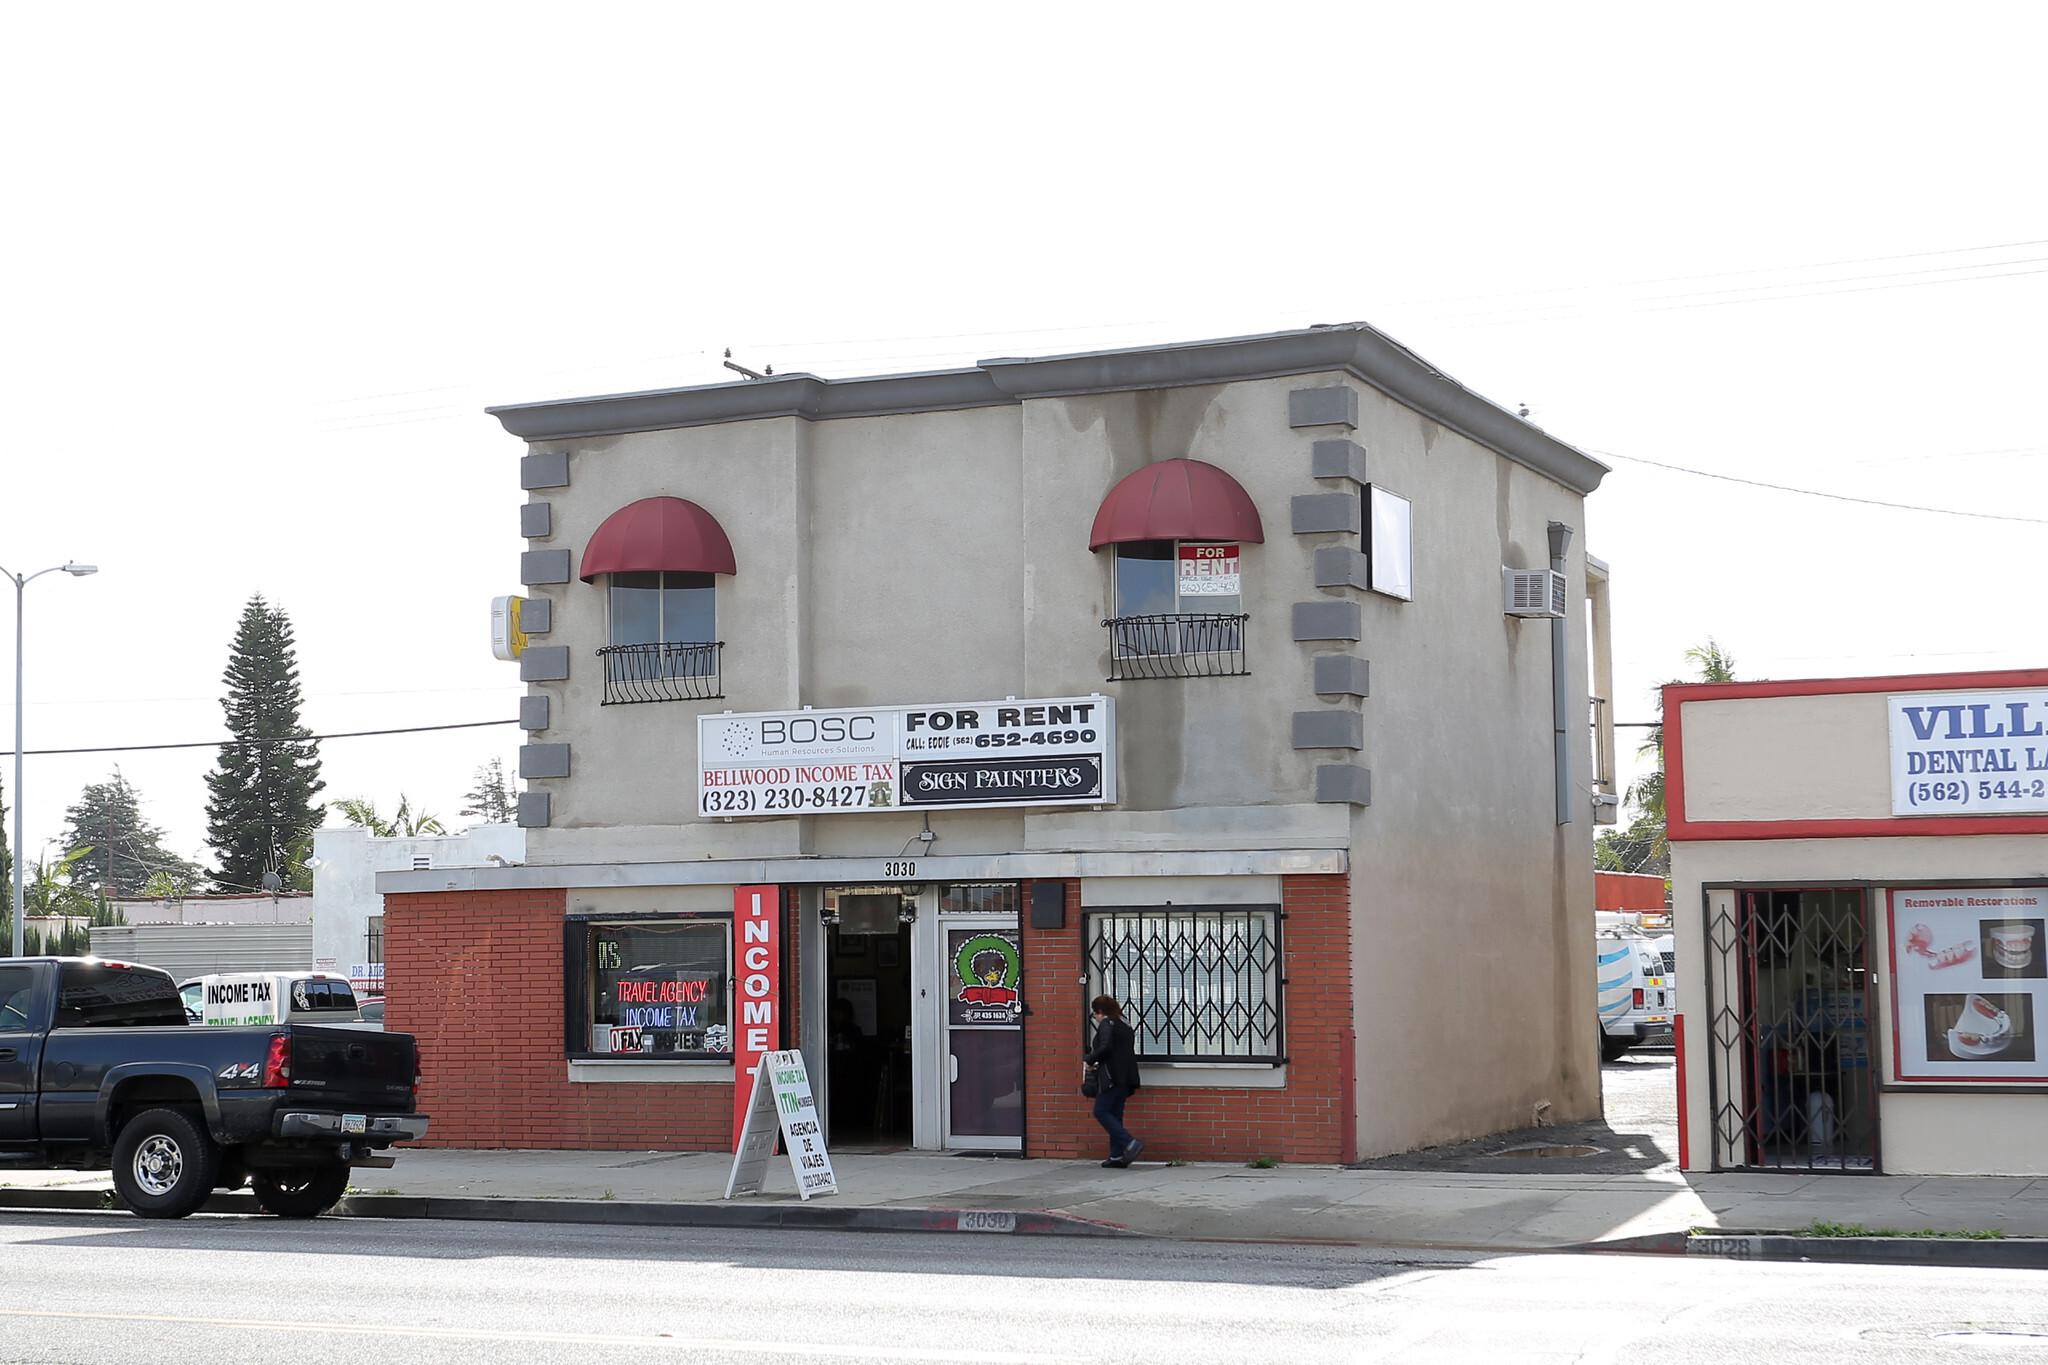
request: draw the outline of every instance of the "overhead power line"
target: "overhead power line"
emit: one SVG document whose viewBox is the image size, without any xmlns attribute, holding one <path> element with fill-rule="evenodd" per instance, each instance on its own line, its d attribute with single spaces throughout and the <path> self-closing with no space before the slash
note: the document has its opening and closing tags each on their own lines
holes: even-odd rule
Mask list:
<svg viewBox="0 0 2048 1365">
<path fill-rule="evenodd" d="M 1968 518 L 2048 526 L 2047 519 L 1978 512 L 1886 501 L 1783 485 L 1696 469 L 1607 451 L 1593 451 L 1596 455 L 1695 476 L 1742 484 L 1769 490 L 1878 507 Z"/>
<path fill-rule="evenodd" d="M 22 751 L 25 756 L 45 756 L 201 748 L 248 747 L 276 744 L 298 744 L 336 739 L 379 736 L 490 727 L 517 724 L 517 717 L 494 721 L 485 721 L 330 734 L 245 740 L 230 739 L 179 743 L 124 745 Z M 13 750 L 0 751 L 0 757 L 12 756 Z"/>
</svg>

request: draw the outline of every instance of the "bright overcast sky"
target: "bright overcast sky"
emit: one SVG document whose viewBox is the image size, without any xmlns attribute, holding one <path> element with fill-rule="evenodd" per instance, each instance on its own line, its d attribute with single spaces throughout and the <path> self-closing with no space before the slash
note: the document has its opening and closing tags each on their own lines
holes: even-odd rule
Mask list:
<svg viewBox="0 0 2048 1365">
<path fill-rule="evenodd" d="M 1711 634 L 1749 676 L 1798 677 L 2039 665 L 2041 553 L 2048 521 L 2048 197 L 2039 68 L 2048 22 L 2041 5 L 1333 6 L 11 6 L 4 16 L 6 478 L 0 482 L 0 566 L 29 572 L 73 557 L 102 566 L 97 578 L 46 577 L 28 589 L 28 749 L 213 739 L 228 637 L 252 592 L 284 606 L 297 627 L 309 725 L 322 733 L 510 717 L 521 688 L 487 648 L 488 598 L 517 589 L 517 443 L 481 412 L 484 404 L 718 381 L 723 347 L 750 363 L 843 376 L 1363 319 L 1615 468 L 1587 508 L 1586 545 L 1614 567 L 1620 718 L 1652 718 L 1651 688 Z M 516 752 L 510 727 L 324 745 L 328 791 L 454 813 L 478 762 Z M 28 759 L 28 847 L 53 839 L 81 786 L 120 766 L 180 851 L 204 860 L 204 750 Z M 1769 491 L 1637 462 L 1985 516 L 1971 519 Z"/>
</svg>

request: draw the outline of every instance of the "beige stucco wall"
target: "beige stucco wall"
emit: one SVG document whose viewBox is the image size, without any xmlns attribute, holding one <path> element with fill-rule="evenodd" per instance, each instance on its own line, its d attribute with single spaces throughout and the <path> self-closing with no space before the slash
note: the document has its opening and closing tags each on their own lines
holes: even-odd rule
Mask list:
<svg viewBox="0 0 2048 1365">
<path fill-rule="evenodd" d="M 554 601 L 555 630 L 537 643 L 570 646 L 573 678 L 534 689 L 553 698 L 553 725 L 535 740 L 573 745 L 572 777 L 530 784 L 553 795 L 553 825 L 530 831 L 530 862 L 572 864 L 790 855 L 899 856 L 923 816 L 891 814 L 704 821 L 694 815 L 695 721 L 700 712 L 1106 693 L 1119 700 L 1119 798 L 1114 811 L 932 812 L 936 854 L 1113 849 L 1347 847 L 1353 871 L 1360 1152 L 1369 1156 L 1526 1124 L 1540 1101 L 1557 1121 L 1595 1115 L 1599 1105 L 1592 975 L 1591 768 L 1585 736 L 1584 499 L 1357 382 L 1334 373 L 1145 392 L 1028 400 L 1013 407 L 815 422 L 781 418 L 534 446 L 570 452 L 571 485 L 530 495 L 554 506 L 553 534 L 530 547 L 581 549 L 606 515 L 636 499 L 668 493 L 704 505 L 733 538 L 739 573 L 717 581 L 726 696 L 718 702 L 599 707 L 604 592 L 581 582 L 533 591 Z M 1107 682 L 1112 556 L 1087 550 L 1089 524 L 1116 480 L 1152 461 L 1185 455 L 1229 470 L 1260 508 L 1266 542 L 1243 546 L 1249 677 Z M 1371 477 L 1414 503 L 1415 601 L 1314 586 L 1313 551 L 1356 538 L 1290 533 L 1290 498 L 1352 487 L 1310 477 L 1310 445 L 1342 430 L 1288 428 L 1288 392 L 1339 383 L 1356 389 Z M 1503 616 L 1500 568 L 1547 566 L 1547 521 L 1570 523 L 1573 823 L 1554 821 L 1549 623 Z M 1347 646 L 1291 640 L 1292 604 L 1327 597 L 1362 602 L 1373 697 L 1319 699 L 1310 692 L 1313 656 Z M 1367 728 L 1364 752 L 1292 748 L 1294 711 L 1358 708 Z M 1353 761 L 1373 769 L 1372 807 L 1315 804 L 1315 766 Z"/>
<path fill-rule="evenodd" d="M 1679 842 L 1672 845 L 1672 896 L 1680 999 L 1686 1023 L 1686 1086 L 1681 1101 L 1690 1136 L 1689 1169 L 1711 1170 L 1710 1040 L 1705 899 L 1709 888 L 1734 885 L 1870 884 L 1869 1000 L 1872 1033 L 1879 1039 L 1884 1076 L 1893 1076 L 1890 963 L 1883 946 L 1891 940 L 1884 888 L 1896 884 L 1941 884 L 1979 879 L 2038 878 L 2048 871 L 2048 835 L 1959 836 Z M 1879 1095 L 1880 1157 L 1885 1172 L 1896 1174 L 2048 1174 L 2048 1145 L 2040 1137 L 2048 1116 L 2048 1095 L 1892 1090 Z M 1686 736 L 1688 761 L 1693 740 Z"/>
<path fill-rule="evenodd" d="M 1884 818 L 1891 817 L 1885 693 L 1690 700 L 1681 704 L 1685 817 L 1693 822 Z"/>
</svg>

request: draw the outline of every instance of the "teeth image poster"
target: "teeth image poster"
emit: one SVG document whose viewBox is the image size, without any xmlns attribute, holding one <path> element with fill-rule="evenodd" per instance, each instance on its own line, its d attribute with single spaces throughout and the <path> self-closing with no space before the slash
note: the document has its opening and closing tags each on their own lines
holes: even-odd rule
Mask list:
<svg viewBox="0 0 2048 1365">
<path fill-rule="evenodd" d="M 1896 1070 L 1900 1081 L 1968 1081 L 2037 1083 L 2048 1080 L 2048 1049 L 2040 1042 L 2039 1029 L 2048 1019 L 2048 887 L 1966 887 L 1892 890 L 1889 895 L 1890 953 Z"/>
</svg>

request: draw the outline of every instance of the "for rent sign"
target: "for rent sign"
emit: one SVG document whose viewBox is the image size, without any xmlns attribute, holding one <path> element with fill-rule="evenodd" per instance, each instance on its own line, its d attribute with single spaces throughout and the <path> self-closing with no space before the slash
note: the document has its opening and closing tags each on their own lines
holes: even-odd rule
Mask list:
<svg viewBox="0 0 2048 1365">
<path fill-rule="evenodd" d="M 1897 815 L 2026 814 L 2048 812 L 2048 689 L 2011 689 L 1981 692 L 1923 693 L 1888 696 L 1893 813 Z"/>
<path fill-rule="evenodd" d="M 906 808 L 1113 804 L 1115 800 L 1115 702 L 1108 697 L 712 715 L 699 717 L 699 810 L 705 816 L 750 816 L 871 811 Z"/>
</svg>

